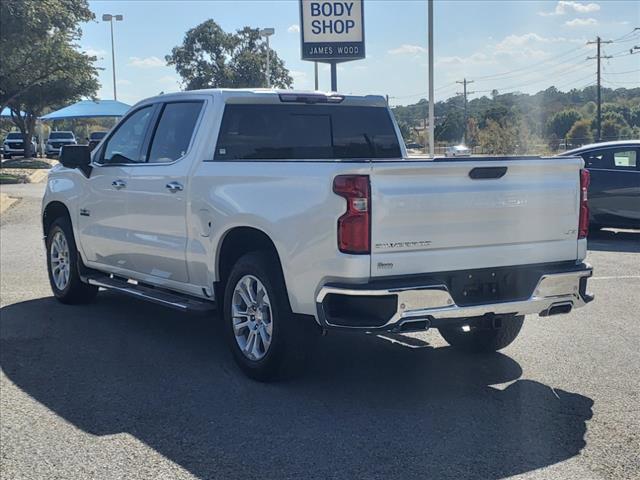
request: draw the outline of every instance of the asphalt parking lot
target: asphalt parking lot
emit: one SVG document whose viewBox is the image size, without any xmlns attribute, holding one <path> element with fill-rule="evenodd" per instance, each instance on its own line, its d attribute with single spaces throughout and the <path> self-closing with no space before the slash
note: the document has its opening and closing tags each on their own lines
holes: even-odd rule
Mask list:
<svg viewBox="0 0 640 480">
<path fill-rule="evenodd" d="M 88 306 L 64 306 L 52 299 L 48 284 L 38 218 L 43 184 L 3 186 L 2 192 L 23 198 L 0 218 L 1 281 L 0 338 L 0 476 L 4 479 L 313 478 L 550 479 L 640 479 L 640 233 L 602 231 L 590 241 L 589 259 L 596 271 L 589 287 L 597 299 L 585 308 L 564 316 L 548 318 L 530 317 L 517 341 L 499 354 L 469 357 L 451 350 L 436 333 L 375 336 L 330 335 L 322 338 L 306 376 L 286 383 L 259 384 L 242 377 L 228 353 L 217 318 L 179 313 L 106 292 Z"/>
</svg>

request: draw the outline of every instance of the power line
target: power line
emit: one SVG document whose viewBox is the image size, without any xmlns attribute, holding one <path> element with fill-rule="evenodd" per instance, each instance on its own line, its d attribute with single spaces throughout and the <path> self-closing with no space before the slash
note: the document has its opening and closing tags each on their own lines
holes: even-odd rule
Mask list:
<svg viewBox="0 0 640 480">
<path fill-rule="evenodd" d="M 610 72 L 604 69 L 603 68 L 603 72 L 607 74 L 605 75 L 620 75 L 637 72 L 640 72 L 640 69 L 637 69 L 620 72 Z"/>
<path fill-rule="evenodd" d="M 520 68 L 505 72 L 483 76 L 478 76 L 474 79 L 477 81 L 499 77 L 507 77 L 514 73 L 529 70 L 552 60 L 558 59 L 576 51 L 586 47 L 583 45 L 572 49 L 551 57 L 529 65 Z"/>
<path fill-rule="evenodd" d="M 632 36 L 633 36 L 636 31 L 640 31 L 640 27 L 635 27 L 634 29 L 627 33 L 616 39 L 612 40 L 612 42 L 619 42 L 627 37 Z"/>
</svg>

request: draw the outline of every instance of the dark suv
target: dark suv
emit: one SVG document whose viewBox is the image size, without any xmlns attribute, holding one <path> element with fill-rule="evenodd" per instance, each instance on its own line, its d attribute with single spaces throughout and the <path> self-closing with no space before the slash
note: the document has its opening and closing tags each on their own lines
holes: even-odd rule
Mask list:
<svg viewBox="0 0 640 480">
<path fill-rule="evenodd" d="M 588 194 L 588 201 L 590 213 L 590 225 L 595 229 L 602 227 L 629 228 L 640 228 L 640 140 L 628 140 L 593 144 L 565 152 L 561 156 L 581 156 L 585 162 L 585 167 L 589 170 L 591 179 Z"/>
</svg>

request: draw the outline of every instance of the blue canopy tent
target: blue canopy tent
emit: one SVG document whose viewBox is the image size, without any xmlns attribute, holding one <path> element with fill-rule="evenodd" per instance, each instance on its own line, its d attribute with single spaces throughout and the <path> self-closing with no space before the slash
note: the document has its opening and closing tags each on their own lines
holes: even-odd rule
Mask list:
<svg viewBox="0 0 640 480">
<path fill-rule="evenodd" d="M 74 104 L 40 117 L 40 120 L 45 121 L 80 118 L 115 117 L 122 117 L 129 110 L 130 105 L 114 100 L 83 100 Z"/>
</svg>

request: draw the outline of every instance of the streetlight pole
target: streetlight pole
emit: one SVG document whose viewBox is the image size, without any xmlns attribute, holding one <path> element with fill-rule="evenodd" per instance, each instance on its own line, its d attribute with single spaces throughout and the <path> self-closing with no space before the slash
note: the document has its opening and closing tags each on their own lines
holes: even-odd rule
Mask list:
<svg viewBox="0 0 640 480">
<path fill-rule="evenodd" d="M 114 34 L 113 25 L 113 20 L 119 21 L 123 21 L 123 15 L 119 14 L 114 15 L 112 14 L 103 14 L 102 19 L 104 21 L 108 21 L 110 24 L 111 39 L 112 59 L 112 68 L 113 82 L 114 100 L 117 100 L 116 77 L 115 60 Z"/>
<path fill-rule="evenodd" d="M 432 158 L 435 156 L 434 131 L 434 71 L 433 36 L 433 0 L 428 0 L 428 57 L 429 92 L 428 114 L 429 118 L 429 153 Z"/>
<path fill-rule="evenodd" d="M 271 89 L 270 66 L 270 50 L 269 37 L 275 33 L 275 28 L 264 28 L 259 31 L 259 35 L 266 37 L 266 44 L 267 48 L 266 57 L 266 71 L 267 87 Z"/>
</svg>

